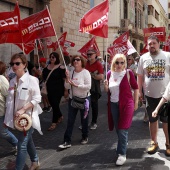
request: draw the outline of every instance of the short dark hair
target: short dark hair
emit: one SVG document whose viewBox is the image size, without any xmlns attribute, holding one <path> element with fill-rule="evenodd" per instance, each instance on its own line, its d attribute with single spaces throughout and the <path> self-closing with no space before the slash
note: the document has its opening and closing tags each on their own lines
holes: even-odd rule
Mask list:
<svg viewBox="0 0 170 170">
<path fill-rule="evenodd" d="M 24 54 L 18 53 L 14 54 L 11 58 L 11 59 L 10 63 L 14 62 L 12 61 L 19 58 L 20 60 L 21 58 L 22 63 L 26 65 L 25 69 L 28 65 L 28 63 L 26 58 Z"/>
<path fill-rule="evenodd" d="M 1 60 L 0 63 L 0 75 L 3 75 L 5 72 L 6 71 L 6 67 L 5 62 L 4 64 Z"/>
<path fill-rule="evenodd" d="M 58 53 L 54 52 L 53 52 L 48 56 L 51 57 L 53 55 L 56 59 L 55 63 L 54 64 L 56 65 L 60 63 L 60 57 Z M 50 60 L 49 63 L 50 64 L 51 64 Z"/>
<path fill-rule="evenodd" d="M 158 37 L 154 35 L 150 35 L 148 38 L 148 40 L 156 40 L 159 44 L 159 40 Z"/>
<path fill-rule="evenodd" d="M 79 57 L 81 61 L 82 65 L 81 64 L 82 68 L 85 68 L 85 61 L 84 57 L 83 57 L 79 55 L 73 55 L 71 59 L 71 65 L 74 66 L 73 64 L 74 60 L 74 58 Z"/>
</svg>

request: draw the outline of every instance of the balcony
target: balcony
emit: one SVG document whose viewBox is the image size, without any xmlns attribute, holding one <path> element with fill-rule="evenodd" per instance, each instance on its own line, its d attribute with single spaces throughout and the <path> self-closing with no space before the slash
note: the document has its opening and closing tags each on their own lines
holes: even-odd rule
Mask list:
<svg viewBox="0 0 170 170">
<path fill-rule="evenodd" d="M 152 24 L 157 27 L 161 26 L 160 25 L 159 21 L 157 20 L 156 19 L 153 15 L 148 15 L 148 24 Z"/>
</svg>

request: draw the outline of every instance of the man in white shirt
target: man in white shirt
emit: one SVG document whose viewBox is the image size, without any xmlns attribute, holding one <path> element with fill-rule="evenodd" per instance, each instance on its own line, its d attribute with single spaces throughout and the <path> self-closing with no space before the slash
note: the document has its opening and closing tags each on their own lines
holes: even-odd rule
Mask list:
<svg viewBox="0 0 170 170">
<path fill-rule="evenodd" d="M 149 121 L 151 140 L 151 145 L 148 149 L 148 153 L 150 154 L 154 154 L 158 149 L 159 148 L 157 140 L 158 124 L 158 116 L 156 117 L 152 117 L 152 113 L 155 109 L 159 102 L 165 90 L 170 78 L 170 53 L 160 50 L 160 44 L 158 38 L 155 36 L 150 36 L 148 39 L 147 44 L 148 42 L 148 48 L 149 52 L 146 53 L 140 57 L 140 60 L 138 64 L 137 75 L 139 90 L 140 96 L 144 96 L 142 94 L 142 85 L 144 89 L 144 93 L 146 97 L 146 107 L 147 113 L 149 117 Z M 166 139 L 166 150 L 165 154 L 169 156 L 170 156 L 168 129 L 168 127 L 167 118 L 160 117 L 161 122 L 162 120 L 163 129 Z"/>
</svg>

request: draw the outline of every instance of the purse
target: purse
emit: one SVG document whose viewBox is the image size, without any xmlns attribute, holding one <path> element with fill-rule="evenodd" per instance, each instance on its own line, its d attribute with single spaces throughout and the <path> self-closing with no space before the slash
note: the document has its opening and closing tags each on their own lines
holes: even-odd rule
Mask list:
<svg viewBox="0 0 170 170">
<path fill-rule="evenodd" d="M 15 117 L 14 121 L 14 125 L 15 129 L 20 130 L 18 131 L 22 131 L 24 132 L 24 136 L 26 136 L 26 131 L 27 131 L 31 128 L 32 124 L 32 117 L 33 107 L 32 109 L 31 116 L 30 116 L 26 113 L 22 114 L 17 117 Z M 16 91 L 17 89 L 15 84 L 14 91 L 14 100 L 13 115 L 15 111 L 15 105 Z"/>
<path fill-rule="evenodd" d="M 85 109 L 85 103 L 87 96 L 86 98 L 82 98 L 75 96 L 73 96 L 73 90 L 71 85 L 72 95 L 71 106 L 74 108 L 79 109 L 83 109 L 81 110 Z M 74 72 L 73 70 L 72 78 L 73 78 Z M 88 93 L 87 94 L 88 96 Z"/>
<path fill-rule="evenodd" d="M 71 102 L 71 106 L 77 109 L 85 109 L 85 99 L 87 98 L 80 98 L 76 96 L 73 96 Z"/>
<path fill-rule="evenodd" d="M 54 67 L 48 75 L 45 82 L 42 84 L 41 94 L 43 95 L 47 95 L 48 94 L 46 84 L 51 74 L 57 67 L 54 66 Z M 59 64 L 58 68 L 60 66 Z"/>
<path fill-rule="evenodd" d="M 161 107 L 158 112 L 158 116 L 159 115 L 163 117 L 167 117 L 168 115 L 169 107 L 169 105 L 170 107 L 169 102 L 165 102 Z"/>
</svg>

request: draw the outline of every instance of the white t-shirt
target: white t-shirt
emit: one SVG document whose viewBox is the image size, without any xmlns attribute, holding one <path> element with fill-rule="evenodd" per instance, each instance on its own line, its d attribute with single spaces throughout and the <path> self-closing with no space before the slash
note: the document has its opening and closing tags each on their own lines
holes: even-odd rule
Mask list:
<svg viewBox="0 0 170 170">
<path fill-rule="evenodd" d="M 90 95 L 91 81 L 91 76 L 88 70 L 84 69 L 82 71 L 77 73 L 77 72 L 74 71 L 74 75 L 73 73 L 73 69 L 70 73 L 70 78 L 77 86 L 78 84 L 78 87 L 72 86 L 72 89 L 70 85 L 70 84 L 65 82 L 65 87 L 66 89 L 70 89 L 70 92 L 69 97 L 72 98 L 72 93 L 73 91 L 73 96 L 78 96 L 76 97 L 84 98 Z"/>
<path fill-rule="evenodd" d="M 145 95 L 150 97 L 157 98 L 161 98 L 164 93 L 166 87 L 170 79 L 170 53 L 160 50 L 159 54 L 156 56 L 151 56 L 149 52 L 141 56 L 140 59 L 139 64 L 138 62 L 137 74 L 145 76 L 144 77 L 144 84 L 143 84 Z"/>
<path fill-rule="evenodd" d="M 111 102 L 118 102 L 119 100 L 119 87 L 122 80 L 126 72 L 126 70 L 119 72 L 111 72 L 111 73 L 109 81 L 109 89 L 111 94 L 110 99 Z"/>
</svg>

